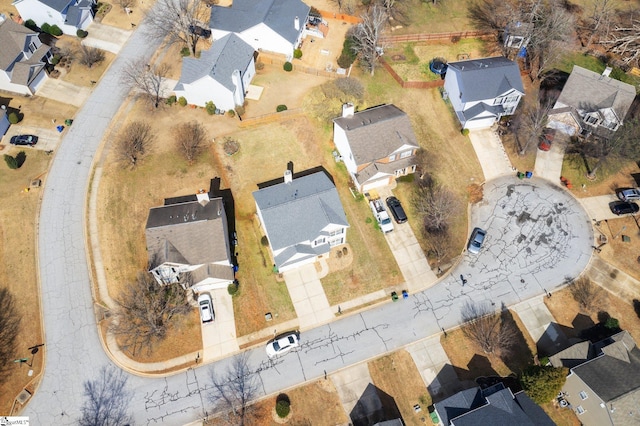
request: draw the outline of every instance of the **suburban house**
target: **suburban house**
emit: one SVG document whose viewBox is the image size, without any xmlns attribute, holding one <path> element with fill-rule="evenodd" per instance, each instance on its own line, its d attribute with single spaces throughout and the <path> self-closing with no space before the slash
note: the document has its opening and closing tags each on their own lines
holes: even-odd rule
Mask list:
<svg viewBox="0 0 640 426">
<path fill-rule="evenodd" d="M 195 195 L 164 200 L 166 205 L 150 209 L 145 230 L 150 272 L 160 284 L 179 283 L 185 288 L 191 288 L 195 293 L 218 288 L 225 288 L 234 281 L 234 267 L 231 261 L 229 234 L 225 209 L 222 198 L 212 198 L 206 191 L 202 190 Z"/>
<path fill-rule="evenodd" d="M 288 58 L 292 58 L 294 49 L 298 47 L 302 39 L 311 8 L 300 0 L 234 0 L 230 7 L 211 5 L 211 15 L 209 25 L 212 31 L 213 40 L 217 40 L 230 33 L 235 33 L 257 51 L 265 51 L 283 54 Z"/>
<path fill-rule="evenodd" d="M 257 210 L 257 214 L 268 241 L 274 259 L 275 267 L 280 273 L 315 261 L 324 255 L 328 254 L 331 248 L 346 242 L 346 232 L 349 225 L 335 186 L 329 177 L 321 171 L 293 178 L 291 171 L 286 170 L 283 182 L 264 187 L 253 193 Z"/>
<path fill-rule="evenodd" d="M 6 107 L 3 105 L 1 110 L 0 108 L 0 141 L 5 134 L 10 126 L 10 121 L 9 123 L 8 115 L 6 111 Z"/>
<path fill-rule="evenodd" d="M 518 64 L 504 57 L 492 57 L 454 62 L 449 61 L 444 85 L 445 95 L 449 99 L 458 118 L 464 129 L 476 129 L 492 127 L 502 116 L 512 115 L 524 94 L 524 90 Z"/>
<path fill-rule="evenodd" d="M 211 101 L 215 104 L 216 108 L 224 111 L 233 109 L 238 105 L 243 105 L 246 93 L 255 73 L 254 49 L 235 34 L 228 34 L 214 42 L 211 48 L 202 52 L 200 58 L 187 57 L 183 59 L 181 76 L 174 90 L 176 97 L 183 96 L 189 104 L 204 107 L 207 102 Z"/>
<path fill-rule="evenodd" d="M 553 366 L 570 366 L 566 362 L 578 364 L 570 368 L 563 390 L 562 397 L 577 414 L 580 421 L 584 426 L 623 425 L 640 425 L 640 350 L 631 336 L 627 331 L 623 331 L 595 344 L 588 342 L 577 343 L 581 346 L 575 349 L 569 348 L 549 358 Z"/>
<path fill-rule="evenodd" d="M 514 395 L 510 389 L 500 383 L 491 387 L 484 389 L 477 387 L 461 391 L 446 399 L 434 404 L 435 411 L 440 421 L 440 425 L 447 426 L 504 425 L 537 426 L 551 426 L 556 424 L 548 416 L 541 407 L 536 404 L 522 391 L 518 392 Z"/>
<path fill-rule="evenodd" d="M 333 120 L 334 124 L 334 142 L 351 176 L 359 191 L 364 192 L 370 189 L 391 184 L 395 181 L 396 177 L 412 173 L 416 171 L 416 151 L 420 149 L 409 118 L 404 112 L 394 105 L 383 105 L 355 113 L 353 104 L 344 104 L 342 116 Z"/>
<path fill-rule="evenodd" d="M 93 22 L 94 12 L 95 0 L 15 0 L 12 4 L 14 5 L 24 20 L 33 20 L 39 27 L 45 23 L 57 26 L 66 34 L 75 36 L 78 29 L 85 29 Z"/>
<path fill-rule="evenodd" d="M 32 95 L 48 77 L 45 68 L 46 64 L 52 56 L 48 45 L 42 43 L 37 33 L 5 17 L 4 15 L 0 15 L 0 70 L 0 89 L 25 95 Z"/>
<path fill-rule="evenodd" d="M 559 130 L 569 135 L 581 135 L 586 136 L 593 133 L 605 136 L 614 132 L 621 126 L 635 98 L 636 91 L 634 86 L 620 81 L 610 77 L 611 68 L 607 68 L 602 75 L 575 65 L 566 82 L 553 108 L 549 113 L 549 121 L 548 126 Z"/>
</svg>

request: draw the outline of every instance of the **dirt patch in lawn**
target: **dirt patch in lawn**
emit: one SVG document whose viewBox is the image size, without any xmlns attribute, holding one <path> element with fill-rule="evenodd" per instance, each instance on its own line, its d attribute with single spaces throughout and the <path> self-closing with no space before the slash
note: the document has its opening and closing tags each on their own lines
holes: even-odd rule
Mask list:
<svg viewBox="0 0 640 426">
<path fill-rule="evenodd" d="M 115 27 L 128 30 L 135 28 L 142 20 L 145 16 L 147 11 L 153 4 L 155 0 L 135 0 L 133 4 L 129 8 L 130 13 L 126 13 L 124 9 L 114 2 L 110 3 L 103 3 L 111 5 L 111 7 L 109 11 L 101 17 L 100 22 L 105 25 L 109 25 Z"/>
<path fill-rule="evenodd" d="M 65 35 L 60 37 L 56 43 L 56 47 L 62 49 L 70 49 L 72 53 L 72 59 L 67 59 L 64 66 L 59 65 L 54 68 L 60 72 L 60 79 L 72 84 L 80 86 L 91 87 L 100 79 L 115 57 L 113 53 L 102 51 L 106 59 L 94 65 L 90 68 L 80 63 L 80 58 L 81 40 L 76 37 Z"/>
<path fill-rule="evenodd" d="M 432 404 L 431 397 L 410 354 L 404 350 L 400 350 L 388 355 L 377 359 L 368 363 L 369 372 L 374 384 L 378 390 L 392 397 L 403 420 L 406 425 L 424 425 L 429 416 L 427 408 Z M 416 404 L 420 405 L 421 411 L 417 412 L 413 409 Z"/>
<path fill-rule="evenodd" d="M 607 243 L 604 245 L 599 244 L 601 251 L 598 255 L 605 260 L 611 265 L 625 272 L 640 281 L 640 263 L 638 255 L 640 252 L 640 230 L 638 226 L 638 218 L 631 216 L 626 216 L 605 221 L 601 221 L 594 226 L 596 236 L 605 235 Z"/>
</svg>

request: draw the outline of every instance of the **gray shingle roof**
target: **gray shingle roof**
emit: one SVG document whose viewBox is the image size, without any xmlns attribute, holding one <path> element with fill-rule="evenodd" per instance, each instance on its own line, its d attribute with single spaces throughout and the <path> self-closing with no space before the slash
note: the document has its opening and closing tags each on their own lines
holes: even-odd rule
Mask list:
<svg viewBox="0 0 640 426">
<path fill-rule="evenodd" d="M 465 390 L 459 392 L 442 401 L 435 403 L 434 406 L 437 411 L 441 421 L 444 425 L 448 426 L 451 420 L 479 407 L 485 404 L 485 400 L 482 396 L 480 388 L 473 388 Z"/>
<path fill-rule="evenodd" d="M 146 236 L 147 248 L 150 259 L 157 265 L 167 262 L 196 265 L 228 260 L 227 243 L 228 236 L 222 218 L 225 213 L 222 198 L 216 198 L 203 206 L 198 202 L 181 203 L 151 208 L 149 214 L 146 226 Z"/>
<path fill-rule="evenodd" d="M 589 112 L 607 108 L 612 108 L 620 120 L 624 120 L 634 100 L 636 93 L 634 86 L 609 77 L 602 76 L 602 75 L 578 66 L 574 65 L 572 72 L 567 80 L 559 97 L 557 103 L 567 105 L 577 109 Z"/>
<path fill-rule="evenodd" d="M 6 19 L 0 25 L 0 69 L 6 70 L 26 48 L 26 40 L 28 35 L 36 34 L 35 32 L 23 26 L 18 24 L 10 19 Z"/>
<path fill-rule="evenodd" d="M 488 105 L 485 103 L 481 102 L 466 110 L 461 113 L 466 121 L 470 120 L 484 113 L 484 112 L 488 112 L 495 116 L 504 113 L 504 107 L 501 105 Z"/>
<path fill-rule="evenodd" d="M 378 173 L 384 173 L 393 176 L 395 171 L 418 164 L 416 156 L 412 156 L 389 163 L 381 163 L 375 162 L 364 168 L 357 173 L 358 182 L 362 185 Z"/>
<path fill-rule="evenodd" d="M 76 1 L 74 0 L 39 0 L 42 4 L 46 5 L 59 12 L 62 12 L 70 3 L 74 3 Z"/>
<path fill-rule="evenodd" d="M 329 178 L 322 171 L 305 176 L 296 178 L 290 183 L 281 183 L 258 190 L 253 193 L 255 201 L 261 212 L 265 227 L 269 236 L 272 249 L 276 250 L 294 246 L 299 243 L 314 239 L 320 235 L 320 231 L 328 225 L 333 224 L 349 226 L 336 188 Z"/>
<path fill-rule="evenodd" d="M 390 104 L 372 108 L 358 112 L 350 117 L 342 117 L 334 119 L 334 123 L 345 131 L 353 154 L 353 158 L 357 165 L 366 164 L 384 158 L 405 144 L 418 148 L 419 146 L 409 118 L 404 112 L 394 105 Z"/>
<path fill-rule="evenodd" d="M 180 80 L 176 86 L 176 91 L 184 84 L 190 84 L 208 75 L 231 91 L 236 90 L 232 80 L 232 74 L 236 69 L 243 73 L 247 68 L 253 57 L 254 53 L 254 49 L 235 34 L 229 34 L 214 42 L 210 49 L 203 51 L 200 58 L 184 58 L 183 61 Z"/>
<path fill-rule="evenodd" d="M 291 43 L 295 42 L 303 28 L 310 10 L 309 6 L 299 0 L 234 0 L 231 7 L 211 6 L 210 28 L 237 33 L 240 33 L 256 25 L 263 23 Z M 299 18 L 300 30 L 295 30 L 294 23 L 295 16 Z"/>
<path fill-rule="evenodd" d="M 590 359 L 594 358 L 596 354 L 594 348 L 590 341 L 585 341 L 583 342 L 577 343 L 549 357 L 551 364 L 555 367 L 564 367 L 571 368 L 585 362 Z"/>
<path fill-rule="evenodd" d="M 489 58 L 476 59 L 449 63 L 448 70 L 455 69 L 458 73 L 448 72 L 447 76 L 451 75 L 457 77 L 457 82 L 460 89 L 462 102 L 471 102 L 492 99 L 513 89 L 521 93 L 524 93 L 519 67 L 516 63 L 504 57 L 493 57 Z"/>
</svg>

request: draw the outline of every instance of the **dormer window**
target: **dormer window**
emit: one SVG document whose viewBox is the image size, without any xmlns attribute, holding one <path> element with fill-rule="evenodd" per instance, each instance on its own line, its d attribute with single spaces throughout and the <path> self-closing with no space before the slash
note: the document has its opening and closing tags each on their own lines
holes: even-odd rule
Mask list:
<svg viewBox="0 0 640 426">
<path fill-rule="evenodd" d="M 590 114 L 592 113 L 585 115 L 584 120 L 586 123 L 595 126 L 597 126 L 599 122 L 600 121 L 598 116 L 595 114 Z"/>
<path fill-rule="evenodd" d="M 389 160 L 390 162 L 395 161 L 396 157 L 396 156 L 397 155 L 393 154 L 389 156 Z"/>
<path fill-rule="evenodd" d="M 33 54 L 37 49 L 35 42 L 30 42 L 28 48 L 29 52 Z"/>
</svg>

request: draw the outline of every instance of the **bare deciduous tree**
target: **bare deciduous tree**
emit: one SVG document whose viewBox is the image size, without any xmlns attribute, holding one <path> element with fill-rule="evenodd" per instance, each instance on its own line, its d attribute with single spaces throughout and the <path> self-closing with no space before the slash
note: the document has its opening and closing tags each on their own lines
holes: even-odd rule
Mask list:
<svg viewBox="0 0 640 426">
<path fill-rule="evenodd" d="M 127 285 L 125 289 L 116 299 L 117 306 L 110 330 L 121 338 L 123 349 L 129 350 L 134 354 L 145 346 L 149 352 L 153 343 L 164 338 L 171 322 L 190 311 L 190 307 L 187 297 L 187 293 L 178 283 L 161 285 L 147 272 L 140 272 L 135 282 Z"/>
<path fill-rule="evenodd" d="M 170 66 L 166 64 L 155 65 L 151 65 L 142 60 L 130 61 L 124 68 L 120 76 L 121 82 L 128 87 L 145 95 L 151 100 L 156 108 L 159 106 L 160 101 L 164 96 L 167 77 L 170 71 Z"/>
<path fill-rule="evenodd" d="M 180 152 L 191 165 L 202 152 L 208 139 L 207 133 L 203 126 L 196 121 L 191 121 L 193 122 L 179 124 L 173 129 L 176 145 Z"/>
<path fill-rule="evenodd" d="M 416 191 L 413 200 L 413 204 L 416 210 L 423 218 L 424 229 L 429 233 L 435 233 L 445 231 L 449 226 L 452 215 L 456 210 L 460 203 L 458 199 L 454 193 L 441 185 L 429 180 L 425 182 L 421 182 Z"/>
<path fill-rule="evenodd" d="M 596 284 L 592 283 L 589 278 L 583 276 L 575 280 L 569 282 L 569 289 L 575 301 L 579 304 L 581 309 L 588 310 L 597 307 L 602 303 L 604 296 L 603 290 Z"/>
<path fill-rule="evenodd" d="M 376 3 L 365 14 L 361 16 L 362 21 L 354 27 L 353 34 L 353 49 L 358 55 L 364 66 L 370 71 L 371 75 L 374 75 L 375 68 L 377 65 L 377 61 L 381 54 L 383 49 L 380 40 L 384 27 L 388 20 L 388 16 L 385 8 Z"/>
<path fill-rule="evenodd" d="M 425 232 L 425 238 L 428 251 L 428 256 L 436 262 L 436 267 L 440 270 L 441 263 L 449 254 L 451 247 L 451 237 L 447 229 L 437 232 Z"/>
<path fill-rule="evenodd" d="M 234 424 L 245 425 L 252 418 L 253 408 L 250 404 L 258 395 L 259 383 L 255 372 L 252 371 L 248 363 L 248 353 L 244 352 L 233 357 L 231 364 L 224 373 L 211 368 L 209 371 L 212 387 L 208 396 L 209 400 L 216 405 L 218 409 L 226 410 L 230 418 L 230 423 Z"/>
<path fill-rule="evenodd" d="M 319 86 L 317 90 L 311 91 L 304 101 L 304 108 L 310 115 L 321 121 L 329 121 L 339 115 L 344 104 L 350 102 L 357 106 L 363 102 L 364 94 L 364 88 L 358 80 L 353 78 L 343 78 L 328 81 Z"/>
<path fill-rule="evenodd" d="M 116 0 L 116 4 L 121 7 L 124 11 L 126 11 L 132 7 L 136 5 L 136 0 Z"/>
<path fill-rule="evenodd" d="M 97 48 L 83 45 L 81 45 L 79 51 L 79 62 L 83 65 L 89 68 L 104 61 L 105 55 L 103 51 Z"/>
<path fill-rule="evenodd" d="M 594 39 L 598 39 L 600 36 L 608 34 L 610 23 L 615 14 L 615 4 L 616 0 L 592 0 L 592 12 L 590 17 L 588 26 L 590 30 L 590 35 L 584 47 L 588 49 L 591 45 Z"/>
<path fill-rule="evenodd" d="M 16 355 L 16 345 L 17 339 L 20 329 L 21 317 L 17 307 L 15 299 L 11 292 L 6 288 L 1 288 L 0 291 L 0 383 L 8 374 L 9 370 L 13 364 L 12 362 Z"/>
<path fill-rule="evenodd" d="M 211 9 L 207 7 L 206 3 L 200 0 L 159 0 L 155 7 L 150 10 L 146 18 L 146 36 L 152 39 L 163 39 L 169 44 L 181 43 L 189 47 L 192 54 L 195 55 L 197 44 L 201 37 L 201 32 L 196 29 L 205 22 L 209 22 Z"/>
<path fill-rule="evenodd" d="M 466 301 L 461 310 L 462 319 L 464 323 L 462 330 L 465 335 L 479 345 L 484 352 L 491 354 L 500 351 L 503 355 L 511 350 L 513 345 L 517 340 L 518 332 L 512 321 L 505 321 L 501 315 L 495 312 L 485 303 Z M 501 309 L 506 310 L 504 304 Z"/>
<path fill-rule="evenodd" d="M 631 23 L 627 25 L 617 25 L 615 29 L 610 33 L 608 37 L 600 42 L 602 44 L 611 52 L 620 55 L 625 63 L 637 66 L 640 62 L 640 21 L 636 19 L 632 19 Z"/>
<path fill-rule="evenodd" d="M 136 167 L 138 160 L 148 152 L 149 146 L 154 136 L 152 133 L 151 127 L 147 122 L 135 121 L 128 124 L 119 134 L 116 140 L 115 147 L 120 158 Z"/>
<path fill-rule="evenodd" d="M 525 98 L 524 106 L 520 110 L 516 117 L 516 139 L 518 143 L 520 155 L 524 155 L 529 149 L 532 143 L 536 143 L 548 122 L 548 115 L 553 106 L 549 100 L 540 100 L 538 95 L 535 91 L 534 93 L 528 94 Z M 521 137 L 524 142 L 521 143 Z"/>
<path fill-rule="evenodd" d="M 84 394 L 86 399 L 81 410 L 82 415 L 78 422 L 79 426 L 113 426 L 130 424 L 132 421 L 132 416 L 128 413 L 129 405 L 132 396 L 132 392 L 126 387 L 127 379 L 125 372 L 110 365 L 101 367 L 99 377 L 95 380 L 89 380 L 84 383 Z"/>
</svg>

